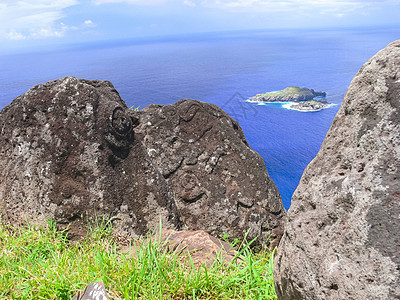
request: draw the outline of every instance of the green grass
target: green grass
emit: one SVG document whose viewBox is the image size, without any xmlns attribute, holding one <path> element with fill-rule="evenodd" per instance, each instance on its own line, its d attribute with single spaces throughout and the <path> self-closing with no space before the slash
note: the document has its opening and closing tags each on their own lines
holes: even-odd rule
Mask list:
<svg viewBox="0 0 400 300">
<path fill-rule="evenodd" d="M 131 244 L 131 248 L 136 250 L 137 254 L 135 258 L 119 251 L 120 246 L 117 240 L 111 236 L 111 230 L 102 222 L 97 226 L 92 227 L 86 238 L 76 242 L 69 241 L 65 232 L 57 231 L 53 223 L 49 221 L 49 229 L 37 228 L 30 226 L 16 228 L 0 224 L 0 299 L 70 299 L 76 292 L 92 282 L 103 280 L 107 289 L 113 297 L 119 297 L 123 299 L 260 299 L 276 299 L 272 276 L 273 254 L 267 252 L 253 253 L 248 244 L 242 243 L 238 251 L 238 259 L 232 263 L 224 262 L 217 259 L 211 267 L 200 267 L 196 269 L 193 264 L 183 264 L 177 253 L 167 252 L 160 242 L 148 239 Z"/>
<path fill-rule="evenodd" d="M 296 95 L 312 95 L 312 91 L 307 88 L 292 87 L 288 87 L 284 89 L 279 91 L 273 92 L 268 92 L 263 94 L 259 94 L 260 96 L 271 97 L 293 96 Z"/>
</svg>

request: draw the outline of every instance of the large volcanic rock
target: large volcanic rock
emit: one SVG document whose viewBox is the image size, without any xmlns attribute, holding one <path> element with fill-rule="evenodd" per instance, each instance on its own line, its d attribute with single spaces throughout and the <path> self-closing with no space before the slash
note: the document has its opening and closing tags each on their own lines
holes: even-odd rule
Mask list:
<svg viewBox="0 0 400 300">
<path fill-rule="evenodd" d="M 142 141 L 155 165 L 159 167 L 163 176 L 172 188 L 181 219 L 188 230 L 204 230 L 215 236 L 227 234 L 232 238 L 243 238 L 245 232 L 250 230 L 248 238 L 258 237 L 259 243 L 273 247 L 278 243 L 282 234 L 282 220 L 285 213 L 279 193 L 274 183 L 269 177 L 262 158 L 250 148 L 238 123 L 216 106 L 198 101 L 190 100 L 181 100 L 174 104 L 165 106 L 151 105 L 136 114 L 141 123 L 134 129 L 138 138 Z"/>
<path fill-rule="evenodd" d="M 72 77 L 65 77 L 33 88 L 4 108 L 0 115 L 0 211 L 4 220 L 12 224 L 29 222 L 33 224 L 46 224 L 46 220 L 52 218 L 62 227 L 70 226 L 70 235 L 80 235 L 84 233 L 85 216 L 104 215 L 116 221 L 116 232 L 128 236 L 142 235 L 159 224 L 160 217 L 164 228 L 180 227 L 182 221 L 187 229 L 204 230 L 217 236 L 227 234 L 232 238 L 242 238 L 249 229 L 249 238 L 258 237 L 258 242 L 272 247 L 277 245 L 282 234 L 282 218 L 285 213 L 277 188 L 269 177 L 262 159 L 256 152 L 250 149 L 238 124 L 216 106 L 192 100 L 182 100 L 170 106 L 151 105 L 140 112 L 129 110 L 110 82 L 80 80 Z"/>
<path fill-rule="evenodd" d="M 293 197 L 284 235 L 280 244 L 276 260 L 274 274 L 276 290 L 280 299 L 400 299 L 400 41 L 396 41 L 380 52 L 366 63 L 354 78 L 346 94 L 342 105 L 329 131 L 317 156 L 308 166 Z"/>
<path fill-rule="evenodd" d="M 83 223 L 86 215 L 105 215 L 118 221 L 116 231 L 127 236 L 143 234 L 158 225 L 161 217 L 164 227 L 174 227 L 180 224 L 171 192 L 160 172 L 153 165 L 140 141 L 135 138 L 133 129 L 137 122 L 110 82 L 79 80 L 72 77 L 62 79 L 36 86 L 4 108 L 0 114 L 0 211 L 4 220 L 12 224 L 23 223 L 27 221 L 31 224 L 46 224 L 46 219 L 54 218 L 59 225 L 70 226 L 70 235 L 80 235 L 84 233 Z"/>
</svg>

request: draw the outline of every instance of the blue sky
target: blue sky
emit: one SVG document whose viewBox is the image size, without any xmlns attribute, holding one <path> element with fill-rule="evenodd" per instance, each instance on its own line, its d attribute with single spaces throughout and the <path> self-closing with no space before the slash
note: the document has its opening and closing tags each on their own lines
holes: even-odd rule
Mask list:
<svg viewBox="0 0 400 300">
<path fill-rule="evenodd" d="M 98 40 L 104 40 L 180 34 L 185 33 L 238 30 L 261 29 L 301 28 L 350 27 L 369 26 L 375 27 L 386 26 L 400 26 L 400 0 L 285 0 L 281 1 L 263 0 L 85 0 L 0 0 L 0 42 L 4 47 L 24 47 L 36 44 L 61 43 L 71 43 Z"/>
</svg>

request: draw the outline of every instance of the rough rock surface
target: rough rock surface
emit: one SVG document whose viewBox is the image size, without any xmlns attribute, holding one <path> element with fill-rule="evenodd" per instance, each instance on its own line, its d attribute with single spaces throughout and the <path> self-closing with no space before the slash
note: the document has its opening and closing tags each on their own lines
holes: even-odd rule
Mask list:
<svg viewBox="0 0 400 300">
<path fill-rule="evenodd" d="M 279 299 L 400 299 L 400 44 L 400 40 L 391 44 L 367 62 L 355 76 L 344 98 L 343 103 L 329 131 L 317 156 L 308 166 L 293 197 L 284 234 L 280 245 L 275 263 L 274 278 Z"/>
<path fill-rule="evenodd" d="M 202 230 L 193 231 L 181 230 L 183 231 L 178 231 L 167 229 L 162 231 L 161 240 L 170 251 L 181 253 L 181 257 L 186 258 L 186 263 L 193 264 L 198 267 L 198 266 L 205 265 L 209 267 L 214 263 L 217 258 L 221 258 L 226 262 L 231 262 L 235 257 L 237 253 L 229 244 L 214 237 Z M 190 254 L 190 261 L 184 254 L 188 253 Z"/>
<path fill-rule="evenodd" d="M 160 168 L 162 174 L 174 192 L 174 198 L 183 224 L 190 230 L 204 230 L 215 236 L 226 234 L 231 238 L 243 238 L 245 232 L 250 230 L 249 239 L 259 237 L 258 241 L 262 244 L 274 247 L 279 241 L 282 234 L 283 217 L 286 213 L 276 186 L 269 177 L 263 160 L 246 142 L 243 132 L 238 123 L 216 106 L 198 101 L 185 99 L 171 105 L 151 105 L 136 113 L 140 123 L 135 129 L 137 136 L 145 146 L 154 164 Z"/>
<path fill-rule="evenodd" d="M 158 231 L 151 239 L 151 243 L 160 243 L 163 249 L 178 254 L 181 262 L 189 265 L 194 264 L 194 266 L 199 267 L 203 265 L 210 267 L 215 261 L 217 257 L 222 259 L 225 263 L 229 263 L 236 258 L 237 251 L 226 242 L 214 237 L 202 230 L 193 231 L 187 230 L 178 231 L 170 229 L 162 229 L 161 234 Z M 133 244 L 126 245 L 121 248 L 119 252 L 128 254 L 133 257 L 137 257 L 141 250 L 146 248 L 149 240 L 142 241 L 137 241 Z"/>
<path fill-rule="evenodd" d="M 171 228 L 179 225 L 179 219 L 171 192 L 163 177 L 153 165 L 143 145 L 135 137 L 133 129 L 137 121 L 110 82 L 81 80 L 71 77 L 67 77 L 34 87 L 16 99 L 0 113 L 0 211 L 4 220 L 12 224 L 25 223 L 45 225 L 47 219 L 53 218 L 61 226 L 69 226 L 71 236 L 79 236 L 85 233 L 84 222 L 86 215 L 105 215 L 117 221 L 116 232 L 125 236 L 135 236 L 143 234 L 157 226 L 161 217 L 164 227 Z"/>
<path fill-rule="evenodd" d="M 259 155 L 249 147 L 239 124 L 216 106 L 193 100 L 183 100 L 169 106 L 151 105 L 140 112 L 129 110 L 110 82 L 80 80 L 71 76 L 35 87 L 16 99 L 0 113 L 0 207 L 3 220 L 13 224 L 29 222 L 33 224 L 45 225 L 47 219 L 53 218 L 61 227 L 69 226 L 71 236 L 84 234 L 85 216 L 104 215 L 116 221 L 116 233 L 128 237 L 141 235 L 158 226 L 161 216 L 163 228 L 179 227 L 182 223 L 190 230 L 204 230 L 216 236 L 227 234 L 232 238 L 243 238 L 246 231 L 250 230 L 249 239 L 257 237 L 260 244 L 273 247 L 277 245 L 283 232 L 282 223 L 285 213 L 278 190 L 268 175 L 263 161 Z"/>
</svg>

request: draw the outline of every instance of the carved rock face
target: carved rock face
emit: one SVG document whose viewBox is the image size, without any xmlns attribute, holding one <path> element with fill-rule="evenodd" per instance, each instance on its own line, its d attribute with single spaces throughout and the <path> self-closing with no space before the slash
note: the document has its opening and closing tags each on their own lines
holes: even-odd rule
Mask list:
<svg viewBox="0 0 400 300">
<path fill-rule="evenodd" d="M 54 218 L 60 226 L 70 226 L 70 235 L 84 235 L 83 221 L 87 213 L 90 217 L 95 214 L 113 217 L 117 220 L 116 232 L 128 236 L 135 236 L 143 234 L 158 225 L 161 217 L 164 227 L 175 227 L 180 223 L 170 190 L 162 176 L 149 159 L 146 151 L 141 143 L 135 139 L 134 128 L 138 122 L 111 84 L 107 82 L 79 80 L 71 77 L 36 86 L 4 108 L 0 115 L 0 201 L 2 218 L 13 224 L 23 223 L 27 220 L 32 224 L 46 224 L 45 219 Z"/>
<path fill-rule="evenodd" d="M 136 136 L 145 146 L 153 163 L 159 167 L 162 174 L 172 189 L 182 222 L 189 230 L 204 230 L 217 237 L 227 233 L 231 238 L 243 238 L 246 231 L 250 231 L 248 238 L 258 237 L 259 243 L 273 247 L 278 243 L 282 233 L 282 219 L 285 213 L 278 190 L 269 177 L 262 158 L 250 148 L 238 123 L 216 106 L 193 100 L 181 100 L 174 104 L 165 106 L 151 105 L 136 114 L 141 123 L 135 128 Z"/>
<path fill-rule="evenodd" d="M 46 225 L 46 220 L 52 218 L 62 227 L 70 226 L 70 236 L 79 236 L 85 233 L 84 220 L 86 216 L 105 215 L 116 220 L 116 233 L 129 237 L 141 235 L 157 226 L 161 220 L 164 228 L 181 227 L 181 218 L 186 227 L 193 230 L 204 230 L 216 236 L 227 234 L 232 238 L 242 238 L 248 230 L 250 239 L 257 237 L 260 244 L 273 247 L 278 243 L 282 233 L 282 218 L 285 213 L 277 188 L 269 177 L 262 158 L 249 147 L 238 124 L 216 106 L 192 100 L 182 100 L 170 106 L 151 105 L 140 112 L 129 110 L 110 82 L 79 80 L 70 76 L 33 88 L 4 108 L 0 115 L 0 202 L 2 218 L 12 224 L 29 222 L 33 224 Z"/>
<path fill-rule="evenodd" d="M 341 107 L 316 157 L 307 167 L 293 196 L 284 235 L 279 247 L 274 269 L 274 278 L 278 299 L 400 299 L 400 119 L 400 41 L 396 41 L 370 59 L 355 76 L 345 96 Z"/>
</svg>

